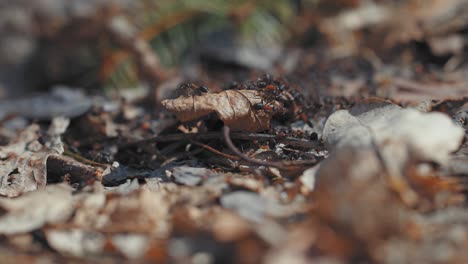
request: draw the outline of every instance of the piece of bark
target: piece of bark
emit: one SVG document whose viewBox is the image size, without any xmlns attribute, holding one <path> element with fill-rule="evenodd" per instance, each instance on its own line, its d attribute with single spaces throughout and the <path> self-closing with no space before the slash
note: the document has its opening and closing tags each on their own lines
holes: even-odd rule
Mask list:
<svg viewBox="0 0 468 264">
<path fill-rule="evenodd" d="M 91 166 L 83 164 L 71 158 L 66 156 L 54 155 L 50 155 L 47 160 L 47 182 L 62 182 L 66 177 L 70 184 L 78 184 L 79 186 L 83 186 L 91 183 L 98 179 L 98 170 Z"/>
</svg>

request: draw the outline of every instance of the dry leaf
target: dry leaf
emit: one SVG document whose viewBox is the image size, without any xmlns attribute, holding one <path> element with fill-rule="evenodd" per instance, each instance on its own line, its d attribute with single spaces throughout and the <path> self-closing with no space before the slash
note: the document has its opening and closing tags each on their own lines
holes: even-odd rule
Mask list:
<svg viewBox="0 0 468 264">
<path fill-rule="evenodd" d="M 195 120 L 215 112 L 221 120 L 233 130 L 254 132 L 269 129 L 272 116 L 282 108 L 279 102 L 272 100 L 268 100 L 263 96 L 261 92 L 254 90 L 228 90 L 217 94 L 213 93 L 205 94 L 200 96 L 184 97 L 180 97 L 176 99 L 162 101 L 163 106 L 170 111 L 176 113 L 178 119 L 183 122 Z M 253 107 L 258 104 L 268 105 L 270 111 L 262 109 L 257 110 Z"/>
<path fill-rule="evenodd" d="M 169 205 L 162 194 L 143 189 L 139 189 L 128 194 L 120 195 L 115 194 L 106 197 L 103 193 L 97 193 L 90 195 L 84 195 L 79 198 L 81 207 L 75 212 L 75 216 L 72 221 L 75 226 L 85 228 L 93 227 L 101 231 L 113 233 L 128 232 L 144 232 L 155 233 L 160 235 L 167 232 L 167 226 L 166 222 L 169 208 Z"/>
<path fill-rule="evenodd" d="M 238 214 L 247 219 L 255 222 L 259 222 L 263 221 L 266 216 L 279 217 L 284 217 L 290 215 L 294 209 L 293 207 L 289 207 L 281 204 L 272 199 L 269 199 L 260 195 L 256 193 L 245 191 L 237 191 L 224 195 L 220 198 L 220 202 L 223 207 L 236 211 Z"/>
<path fill-rule="evenodd" d="M 45 146 L 38 142 L 40 129 L 38 125 L 31 125 L 19 134 L 18 138 L 6 146 L 0 147 L 0 195 L 11 197 L 17 196 L 24 192 L 32 191 L 38 189 L 44 188 L 47 181 L 47 176 L 46 165 L 48 157 L 52 154 L 61 154 L 63 150 L 60 134 L 63 133 L 68 125 L 68 119 L 57 118 L 53 120 L 51 125 L 47 133 L 44 137 L 46 141 Z"/>
<path fill-rule="evenodd" d="M 177 183 L 184 185 L 191 186 L 195 186 L 200 184 L 206 179 L 217 176 L 217 175 L 210 170 L 205 168 L 200 168 L 184 166 L 180 166 L 182 167 L 175 167 L 172 171 L 172 176 L 174 177 L 174 181 Z"/>
<path fill-rule="evenodd" d="M 104 248 L 106 241 L 104 235 L 97 232 L 81 230 L 77 229 L 69 229 L 65 230 L 49 230 L 45 233 L 47 241 L 52 248 L 64 254 L 71 255 L 79 257 L 88 256 L 94 254 L 98 254 L 102 252 Z"/>
<path fill-rule="evenodd" d="M 424 113 L 414 109 L 404 109 L 392 104 L 379 103 L 356 106 L 350 110 L 341 110 L 336 112 L 329 117 L 324 127 L 323 134 L 323 140 L 331 146 L 370 146 L 373 140 L 381 149 L 383 157 L 390 162 L 400 162 L 397 167 L 401 168 L 410 157 L 414 160 L 429 161 L 445 164 L 449 159 L 451 153 L 459 148 L 464 136 L 464 130 L 458 126 L 446 115 L 438 112 Z"/>
<path fill-rule="evenodd" d="M 0 234 L 12 234 L 29 232 L 39 228 L 46 224 L 62 222 L 68 219 L 73 212 L 74 202 L 72 198 L 72 190 L 69 186 L 61 185 L 52 185 L 43 190 L 36 192 L 29 193 L 14 199 L 4 197 L 0 198 L 0 208 L 6 212 L 0 219 Z"/>
<path fill-rule="evenodd" d="M 50 93 L 42 94 L 30 98 L 11 100 L 13 99 L 5 100 L 0 102 L 0 113 L 10 114 L 13 113 L 19 114 L 24 117 L 33 118 L 44 120 L 49 120 L 57 116 L 76 117 L 86 112 L 92 105 L 92 98 L 86 96 L 83 92 L 78 89 L 58 86 L 54 88 Z"/>
<path fill-rule="evenodd" d="M 317 183 L 312 195 L 316 213 L 325 225 L 329 226 L 339 233 L 340 239 L 348 239 L 353 242 L 348 246 L 355 247 L 350 251 L 341 251 L 340 255 L 346 252 L 359 255 L 361 250 L 369 250 L 391 236 L 399 234 L 408 218 L 408 211 L 394 194 L 382 178 L 382 170 L 380 163 L 373 150 L 368 147 L 345 147 L 334 153 L 322 163 L 317 173 Z M 327 252 L 333 252 L 337 245 L 329 243 L 322 243 L 319 236 L 318 247 Z"/>
<path fill-rule="evenodd" d="M 382 168 L 389 177 L 388 182 L 393 189 L 398 192 L 407 205 L 415 206 L 420 197 L 410 185 L 419 183 L 413 181 L 405 170 L 410 165 L 418 164 L 422 162 L 434 162 L 443 166 L 448 164 L 451 153 L 458 149 L 464 137 L 464 130 L 455 124 L 448 116 L 439 112 L 424 113 L 414 109 L 403 109 L 396 105 L 379 103 L 356 106 L 350 110 L 340 110 L 331 115 L 324 126 L 323 139 L 330 145 L 338 148 L 338 152 L 350 147 L 354 149 L 369 148 L 375 148 L 375 155 L 381 157 Z"/>
</svg>

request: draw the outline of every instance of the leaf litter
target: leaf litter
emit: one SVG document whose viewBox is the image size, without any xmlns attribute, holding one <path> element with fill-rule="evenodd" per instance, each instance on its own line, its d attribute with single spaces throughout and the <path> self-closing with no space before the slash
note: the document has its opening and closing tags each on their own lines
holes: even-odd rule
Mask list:
<svg viewBox="0 0 468 264">
<path fill-rule="evenodd" d="M 304 38 L 294 52 L 284 51 L 287 62 L 277 61 L 268 67 L 272 74 L 261 74 L 250 64 L 241 64 L 247 69 L 225 68 L 212 62 L 217 70 L 191 65 L 200 77 L 178 86 L 187 90 L 180 96 L 156 102 L 156 106 L 112 98 L 103 98 L 97 106 L 91 97 L 75 91 L 56 91 L 27 99 L 2 101 L 0 108 L 0 229 L 0 256 L 7 258 L 15 253 L 19 259 L 64 262 L 249 263 L 465 263 L 468 259 L 465 250 L 468 237 L 466 206 L 467 144 L 464 139 L 466 132 L 466 38 L 465 0 L 443 1 L 434 0 L 422 5 L 413 1 L 399 3 L 340 1 L 349 4 L 345 10 L 334 2 L 317 4 L 317 10 L 302 13 L 295 33 Z M 135 36 L 118 37 L 120 28 L 113 28 L 114 37 L 138 57 L 136 61 L 156 87 L 162 81 L 158 97 L 177 91 L 177 85 L 155 68 L 155 54 Z M 112 25 L 126 21 L 119 15 Z M 102 29 L 102 20 L 90 24 Z M 173 80 L 183 80 L 182 73 Z"/>
<path fill-rule="evenodd" d="M 46 167 L 48 156 L 55 154 L 60 154 L 64 151 L 60 136 L 67 128 L 69 119 L 55 118 L 45 135 L 44 140 L 46 140 L 44 145 L 39 142 L 39 136 L 40 129 L 38 125 L 33 125 L 26 127 L 23 131 L 19 133 L 18 137 L 7 145 L 0 148 L 0 157 L 1 161 L 0 168 L 0 175 L 1 179 L 0 194 L 11 197 L 20 195 L 21 193 L 35 190 L 42 189 L 46 186 L 47 178 L 47 171 Z"/>
</svg>

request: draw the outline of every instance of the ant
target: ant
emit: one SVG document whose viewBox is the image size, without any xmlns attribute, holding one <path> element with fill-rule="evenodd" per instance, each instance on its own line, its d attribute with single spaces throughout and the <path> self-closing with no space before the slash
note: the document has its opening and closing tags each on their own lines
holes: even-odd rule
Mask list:
<svg viewBox="0 0 468 264">
<path fill-rule="evenodd" d="M 257 111 L 264 110 L 262 111 L 270 113 L 273 112 L 277 112 L 278 110 L 276 106 L 272 106 L 264 103 L 263 99 L 262 98 L 262 102 L 253 104 L 252 107 L 252 108 Z"/>
<path fill-rule="evenodd" d="M 180 96 L 190 97 L 191 96 L 199 96 L 208 93 L 209 91 L 208 87 L 204 85 L 196 85 L 190 82 L 185 82 L 180 84 L 177 88 L 176 93 Z"/>
<path fill-rule="evenodd" d="M 271 84 L 273 79 L 272 80 L 272 76 L 269 74 L 264 74 L 264 75 L 257 79 L 257 87 L 259 88 L 263 88 L 267 87 L 267 85 Z"/>
</svg>

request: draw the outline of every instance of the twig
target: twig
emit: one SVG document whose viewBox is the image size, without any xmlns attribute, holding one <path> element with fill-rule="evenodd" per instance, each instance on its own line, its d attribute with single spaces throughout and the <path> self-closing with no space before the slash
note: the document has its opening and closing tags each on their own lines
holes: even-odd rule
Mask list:
<svg viewBox="0 0 468 264">
<path fill-rule="evenodd" d="M 235 132 L 230 135 L 232 139 L 247 140 L 264 141 L 275 140 L 282 143 L 295 147 L 322 150 L 324 149 L 322 145 L 315 142 L 309 140 L 291 137 L 285 137 L 276 135 L 257 133 L 253 133 Z M 123 149 L 137 146 L 141 144 L 145 144 L 153 142 L 157 143 L 160 142 L 183 141 L 198 140 L 203 140 L 220 139 L 223 135 L 219 132 L 211 132 L 203 134 L 195 133 L 180 134 L 160 135 L 150 138 L 128 143 L 118 146 Z"/>
<path fill-rule="evenodd" d="M 230 134 L 230 130 L 228 126 L 224 126 L 223 131 L 223 135 L 226 143 L 229 148 L 237 155 L 242 159 L 250 163 L 259 165 L 264 166 L 274 167 L 280 169 L 285 170 L 289 169 L 294 166 L 303 166 L 315 164 L 317 163 L 317 160 L 308 160 L 288 161 L 282 162 L 280 161 L 276 162 L 259 160 L 247 156 L 240 151 L 232 142 Z"/>
<path fill-rule="evenodd" d="M 105 168 L 109 167 L 108 166 L 108 165 L 96 162 L 88 159 L 78 154 L 72 152 L 68 150 L 65 150 L 63 154 L 65 155 L 73 158 L 79 162 L 83 163 L 83 164 L 95 166 Z"/>
<path fill-rule="evenodd" d="M 189 141 L 193 144 L 201 147 L 216 154 L 220 155 L 229 159 L 235 160 L 239 160 L 241 159 L 237 156 L 234 156 L 227 154 L 224 153 L 215 149 L 208 145 L 203 143 L 192 140 Z"/>
</svg>

